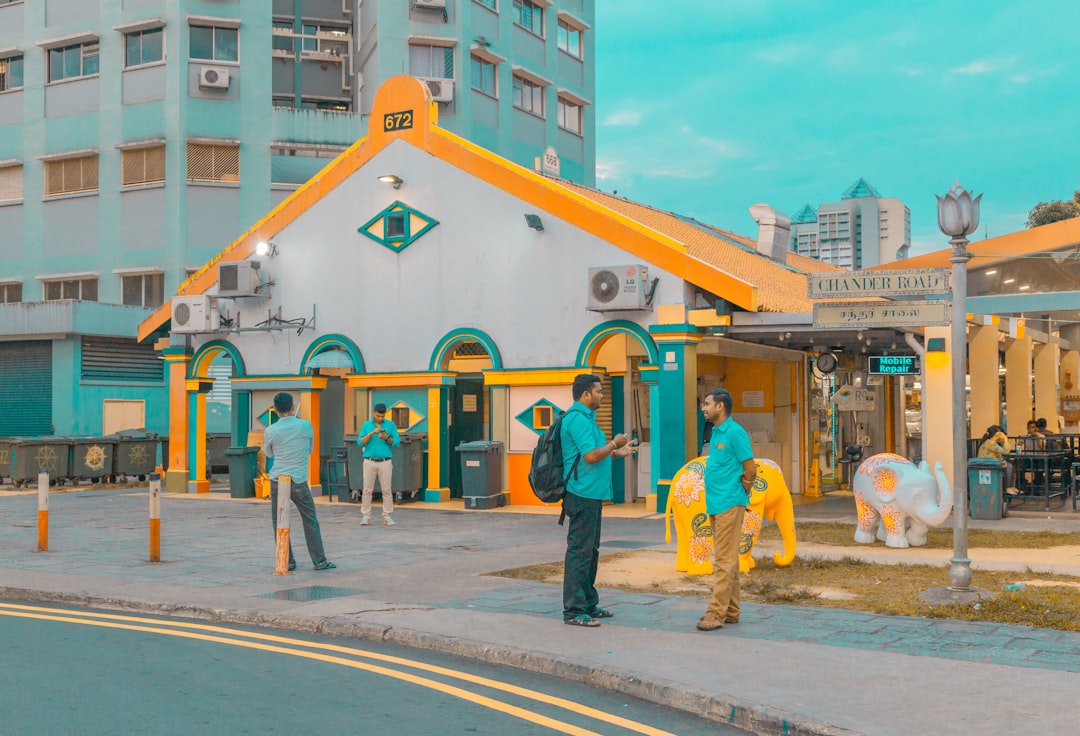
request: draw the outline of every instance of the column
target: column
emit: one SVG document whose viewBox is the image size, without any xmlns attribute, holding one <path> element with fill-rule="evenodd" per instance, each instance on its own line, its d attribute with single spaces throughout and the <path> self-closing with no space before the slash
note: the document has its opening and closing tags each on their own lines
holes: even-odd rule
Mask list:
<svg viewBox="0 0 1080 736">
<path fill-rule="evenodd" d="M 306 408 L 303 416 L 312 424 L 314 439 L 308 466 L 308 485 L 312 496 L 319 496 L 322 492 L 320 471 L 321 471 L 320 437 L 321 433 L 321 390 L 313 389 L 313 390 L 301 392 L 302 403 L 306 403 Z M 326 378 L 312 378 L 313 385 L 321 379 L 322 388 L 326 385 Z"/>
<path fill-rule="evenodd" d="M 165 492 L 182 493 L 187 492 L 188 468 L 188 435 L 189 409 L 186 382 L 187 373 L 193 354 L 189 347 L 178 346 L 169 346 L 161 352 L 168 368 L 169 392 L 169 439 L 167 464 L 168 468 L 165 474 Z"/>
<path fill-rule="evenodd" d="M 1059 412 L 1058 389 L 1060 350 L 1058 344 L 1050 343 L 1036 346 L 1033 352 L 1034 374 L 1034 394 L 1035 414 L 1036 418 L 1046 418 L 1050 431 L 1059 432 L 1057 417 Z"/>
<path fill-rule="evenodd" d="M 190 493 L 205 493 L 209 491 L 209 484 L 206 433 L 206 396 L 213 387 L 213 379 L 187 379 L 188 432 L 187 430 L 189 467 L 188 481 L 186 490 Z"/>
<path fill-rule="evenodd" d="M 449 414 L 449 389 L 444 386 L 428 387 L 428 405 L 427 410 L 428 432 L 428 449 L 427 458 L 428 486 L 423 495 L 423 501 L 436 503 L 450 500 L 450 490 L 448 486 L 450 457 L 449 436 L 447 429 L 447 422 Z"/>
<path fill-rule="evenodd" d="M 493 386 L 488 387 L 489 405 L 488 421 L 490 430 L 489 435 L 490 440 L 502 442 L 503 447 L 501 467 L 502 485 L 501 490 L 506 491 L 510 490 L 509 485 L 510 474 L 509 469 L 510 442 L 509 413 L 509 388 L 505 386 Z M 507 504 L 511 502 L 512 494 L 507 494 Z"/>
<path fill-rule="evenodd" d="M 999 330 L 996 323 L 969 328 L 969 374 L 970 378 L 971 418 L 970 434 L 975 437 L 981 437 L 986 428 L 995 424 L 1000 424 L 1000 377 Z"/>
<path fill-rule="evenodd" d="M 653 404 L 651 414 L 652 434 L 651 443 L 653 472 L 658 484 L 669 483 L 677 471 L 689 460 L 698 456 L 697 411 L 697 348 L 703 333 L 689 324 L 679 325 L 652 325 L 649 332 L 657 343 L 660 360 L 658 368 L 658 403 Z M 662 513 L 666 508 L 666 496 L 660 499 L 658 490 L 657 511 Z"/>
<path fill-rule="evenodd" d="M 953 479 L 953 434 L 952 425 L 953 395 L 951 329 L 951 327 L 926 327 L 925 332 L 926 341 L 943 338 L 947 349 L 944 354 L 927 351 L 924 362 L 924 383 L 923 390 L 924 424 L 923 430 L 927 454 L 926 459 L 932 469 L 936 463 L 940 462 L 951 484 Z"/>
<path fill-rule="evenodd" d="M 1033 395 L 1031 378 L 1033 355 L 1032 339 L 1025 337 L 1019 337 L 1008 343 L 1005 351 L 1006 383 L 1006 433 L 1010 436 L 1022 435 L 1026 433 L 1026 422 L 1032 418 Z"/>
</svg>

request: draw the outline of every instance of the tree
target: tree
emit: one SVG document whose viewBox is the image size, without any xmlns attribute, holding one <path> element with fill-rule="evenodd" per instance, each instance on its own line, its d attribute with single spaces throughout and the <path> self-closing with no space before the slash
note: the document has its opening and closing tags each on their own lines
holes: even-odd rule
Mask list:
<svg viewBox="0 0 1080 736">
<path fill-rule="evenodd" d="M 1044 202 L 1037 203 L 1029 213 L 1027 221 L 1027 228 L 1036 227 L 1063 220 L 1080 217 L 1080 190 L 1076 190 L 1072 200 Z"/>
</svg>

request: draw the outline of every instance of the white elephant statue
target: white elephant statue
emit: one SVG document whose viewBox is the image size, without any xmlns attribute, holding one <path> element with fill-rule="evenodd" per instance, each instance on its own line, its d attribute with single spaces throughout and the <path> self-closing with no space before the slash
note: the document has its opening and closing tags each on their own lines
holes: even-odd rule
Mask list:
<svg viewBox="0 0 1080 736">
<path fill-rule="evenodd" d="M 925 545 L 928 528 L 943 525 L 951 510 L 953 502 L 953 491 L 940 462 L 936 463 L 932 475 L 925 460 L 917 467 L 903 456 L 883 452 L 866 459 L 858 468 L 853 485 L 858 519 L 854 540 L 860 543 L 872 543 L 875 539 L 874 527 L 878 520 L 876 538 L 884 540 L 887 547 L 903 548 Z"/>
</svg>

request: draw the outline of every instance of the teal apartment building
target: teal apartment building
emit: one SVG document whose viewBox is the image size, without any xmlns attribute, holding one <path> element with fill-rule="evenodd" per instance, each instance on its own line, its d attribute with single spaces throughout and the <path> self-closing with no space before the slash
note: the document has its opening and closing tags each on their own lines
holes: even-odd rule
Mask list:
<svg viewBox="0 0 1080 736">
<path fill-rule="evenodd" d="M 189 276 L 366 132 L 374 92 L 386 78 L 406 72 L 423 80 L 439 109 L 439 125 L 517 163 L 592 187 L 595 168 L 594 0 L 0 0 L 0 406 L 0 435 L 95 434 L 139 426 L 163 433 L 168 429 L 166 375 L 155 347 L 136 342 L 136 325 L 169 298 Z M 228 389 L 213 392 L 227 405 Z"/>
</svg>

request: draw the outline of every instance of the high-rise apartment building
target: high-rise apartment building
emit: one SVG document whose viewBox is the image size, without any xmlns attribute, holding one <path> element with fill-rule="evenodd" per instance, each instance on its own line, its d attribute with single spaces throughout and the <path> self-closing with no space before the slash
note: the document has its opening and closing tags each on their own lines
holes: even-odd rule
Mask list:
<svg viewBox="0 0 1080 736">
<path fill-rule="evenodd" d="M 896 198 L 884 198 L 864 179 L 860 178 L 841 195 L 841 201 L 821 204 L 816 211 L 808 203 L 792 218 L 791 249 L 801 254 L 849 269 L 861 269 L 906 258 L 911 244 L 910 209 Z"/>
<path fill-rule="evenodd" d="M 364 133 L 374 91 L 390 76 L 409 73 L 424 80 L 439 108 L 441 126 L 526 167 L 545 161 L 547 170 L 588 185 L 594 184 L 593 0 L 0 0 L 0 400 L 9 408 L 0 415 L 0 434 L 94 433 L 135 423 L 165 429 L 165 386 L 161 363 L 151 348 L 134 344 L 135 326 L 198 268 Z"/>
</svg>

